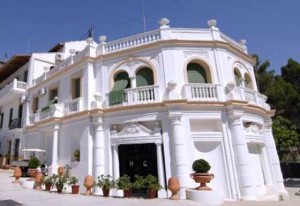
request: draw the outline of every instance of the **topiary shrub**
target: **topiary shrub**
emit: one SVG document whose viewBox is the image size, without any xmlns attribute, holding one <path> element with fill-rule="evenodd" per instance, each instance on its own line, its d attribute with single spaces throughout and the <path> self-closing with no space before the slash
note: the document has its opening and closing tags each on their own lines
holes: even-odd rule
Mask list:
<svg viewBox="0 0 300 206">
<path fill-rule="evenodd" d="M 206 173 L 210 170 L 211 166 L 210 165 L 206 160 L 202 159 L 197 159 L 199 160 L 195 160 L 193 163 L 192 168 L 196 173 Z"/>
<path fill-rule="evenodd" d="M 28 163 L 28 167 L 31 169 L 35 169 L 39 167 L 40 166 L 40 162 L 38 158 L 34 156 L 31 156 L 31 157 Z"/>
</svg>

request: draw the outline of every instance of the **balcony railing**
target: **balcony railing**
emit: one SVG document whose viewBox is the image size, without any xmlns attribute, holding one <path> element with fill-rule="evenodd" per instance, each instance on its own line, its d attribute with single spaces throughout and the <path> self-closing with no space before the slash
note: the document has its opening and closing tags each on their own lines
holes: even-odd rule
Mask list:
<svg viewBox="0 0 300 206">
<path fill-rule="evenodd" d="M 147 86 L 134 88 L 126 89 L 122 92 L 112 93 L 107 94 L 107 98 L 108 102 L 107 107 L 112 106 L 119 105 L 117 106 L 124 105 L 129 105 L 144 104 L 156 102 L 159 102 L 159 86 Z M 113 95 L 121 95 L 117 98 L 114 98 Z M 114 99 L 114 101 L 111 100 Z"/>
<path fill-rule="evenodd" d="M 26 82 L 18 81 L 16 80 L 18 79 L 14 79 L 12 82 L 7 85 L 2 89 L 0 91 L 0 96 L 2 96 L 6 94 L 9 94 L 9 92 L 16 91 L 26 92 L 25 91 L 27 87 L 27 83 Z"/>
<path fill-rule="evenodd" d="M 65 114 L 70 114 L 76 112 L 78 112 L 82 110 L 82 98 L 76 98 L 78 99 L 74 99 L 66 103 L 65 104 Z"/>
<path fill-rule="evenodd" d="M 189 100 L 200 101 L 221 101 L 221 94 L 219 90 L 220 89 L 220 85 L 214 84 L 202 84 L 194 83 L 191 83 L 184 85 L 184 92 L 183 97 Z"/>
<path fill-rule="evenodd" d="M 124 38 L 114 41 L 110 42 L 105 45 L 105 53 L 109 53 L 118 51 L 143 45 L 151 43 L 157 41 L 161 39 L 160 32 L 160 30 L 155 30 L 153 31 L 152 31 L 140 34 L 126 38 Z"/>
<path fill-rule="evenodd" d="M 18 128 L 22 128 L 22 118 L 15 118 L 17 119 L 13 119 L 9 124 L 9 130 L 17 129 Z"/>
<path fill-rule="evenodd" d="M 268 98 L 264 95 L 258 92 L 253 90 L 253 89 L 241 87 L 237 87 L 236 90 L 236 92 L 240 94 L 240 96 L 241 100 L 249 102 L 249 104 L 260 106 L 266 109 L 270 109 L 270 106 L 266 103 L 267 99 Z"/>
</svg>

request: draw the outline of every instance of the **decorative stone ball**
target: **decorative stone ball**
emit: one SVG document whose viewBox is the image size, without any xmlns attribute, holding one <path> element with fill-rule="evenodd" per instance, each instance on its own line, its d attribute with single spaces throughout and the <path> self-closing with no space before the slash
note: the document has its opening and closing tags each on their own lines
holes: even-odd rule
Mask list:
<svg viewBox="0 0 300 206">
<path fill-rule="evenodd" d="M 84 186 L 86 187 L 86 191 L 85 195 L 90 195 L 92 194 L 91 189 L 94 185 L 94 180 L 93 176 L 89 175 L 85 177 L 84 182 Z"/>
<path fill-rule="evenodd" d="M 14 171 L 13 175 L 15 178 L 15 180 L 18 180 L 22 175 L 22 169 L 21 171 L 20 167 L 16 167 Z"/>
<path fill-rule="evenodd" d="M 60 177 L 64 172 L 64 168 L 60 166 L 60 168 L 59 166 L 57 171 Z"/>
<path fill-rule="evenodd" d="M 174 177 L 172 177 L 168 179 L 168 189 L 172 192 L 172 196 L 169 198 L 172 200 L 179 200 L 179 195 L 177 194 L 180 189 L 180 186 L 178 178 Z"/>
</svg>

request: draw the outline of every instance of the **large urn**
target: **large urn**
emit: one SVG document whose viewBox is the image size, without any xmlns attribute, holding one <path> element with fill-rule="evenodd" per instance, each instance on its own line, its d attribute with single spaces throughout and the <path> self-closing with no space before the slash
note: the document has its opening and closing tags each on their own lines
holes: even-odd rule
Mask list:
<svg viewBox="0 0 300 206">
<path fill-rule="evenodd" d="M 86 188 L 85 196 L 86 195 L 92 195 L 92 191 L 91 190 L 94 185 L 94 180 L 93 176 L 89 175 L 85 177 L 84 181 L 84 185 Z"/>
<path fill-rule="evenodd" d="M 213 190 L 209 187 L 205 185 L 210 182 L 214 177 L 214 174 L 208 173 L 193 173 L 189 175 L 191 176 L 190 177 L 196 181 L 194 182 L 200 183 L 200 186 L 195 188 L 197 190 Z"/>
<path fill-rule="evenodd" d="M 35 177 L 35 189 L 37 190 L 41 190 L 42 188 L 41 187 L 43 180 L 43 174 L 40 172 L 38 172 Z"/>
<path fill-rule="evenodd" d="M 22 169 L 21 171 L 20 167 L 16 167 L 14 171 L 13 175 L 15 178 L 15 183 L 18 183 L 19 181 L 19 179 L 22 175 Z"/>
<path fill-rule="evenodd" d="M 168 179 L 168 188 L 171 192 L 172 194 L 170 198 L 172 200 L 179 200 L 179 195 L 177 194 L 180 189 L 179 181 L 178 178 L 174 177 L 172 177 Z"/>
</svg>

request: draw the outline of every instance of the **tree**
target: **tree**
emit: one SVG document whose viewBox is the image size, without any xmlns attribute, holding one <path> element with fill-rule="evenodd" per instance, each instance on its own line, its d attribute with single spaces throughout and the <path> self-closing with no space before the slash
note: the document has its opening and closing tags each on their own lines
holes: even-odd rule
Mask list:
<svg viewBox="0 0 300 206">
<path fill-rule="evenodd" d="M 298 146 L 299 144 L 299 134 L 298 134 L 296 125 L 291 123 L 288 119 L 281 116 L 275 116 L 274 120 L 273 121 L 273 132 L 275 141 L 277 148 L 277 150 L 279 154 L 280 160 L 284 160 L 285 151 L 290 151 L 293 145 L 294 146 Z M 290 154 L 292 154 L 291 151 Z"/>
<path fill-rule="evenodd" d="M 286 81 L 292 84 L 296 87 L 297 91 L 300 92 L 300 64 L 296 61 L 292 59 L 289 59 L 287 65 L 282 67 L 281 70 L 282 74 L 282 78 Z"/>
</svg>

